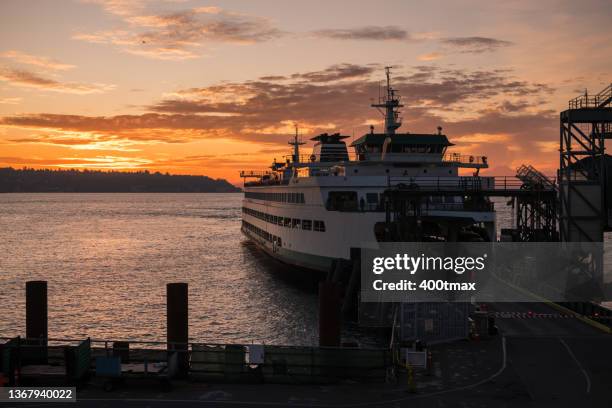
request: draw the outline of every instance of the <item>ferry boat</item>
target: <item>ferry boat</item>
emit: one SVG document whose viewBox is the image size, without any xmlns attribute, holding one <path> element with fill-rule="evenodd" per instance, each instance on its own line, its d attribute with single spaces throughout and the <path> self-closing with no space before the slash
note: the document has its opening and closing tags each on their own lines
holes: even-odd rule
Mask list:
<svg viewBox="0 0 612 408">
<path fill-rule="evenodd" d="M 301 156 L 297 129 L 292 141 L 293 153 L 282 162 L 274 161 L 267 171 L 240 171 L 244 181 L 244 197 L 242 205 L 242 232 L 265 251 L 282 262 L 317 271 L 328 272 L 334 259 L 350 259 L 351 248 L 375 247 L 382 241 L 388 206 L 383 200 L 385 190 L 398 186 L 429 187 L 455 189 L 458 185 L 494 183 L 494 178 L 479 176 L 479 169 L 488 167 L 487 158 L 482 156 L 467 156 L 447 152 L 453 145 L 439 126 L 434 134 L 396 132 L 401 126 L 400 110 L 402 106 L 398 93 L 391 85 L 390 68 L 386 67 L 386 91 L 372 107 L 377 108 L 384 116 L 384 131 L 378 134 L 371 125 L 370 132 L 347 144 L 348 135 L 322 133 L 312 138 L 314 145 L 311 155 Z M 495 240 L 495 210 L 486 197 L 485 205 L 475 206 L 462 196 L 433 195 L 424 201 L 420 212 L 430 240 L 457 241 L 469 240 L 484 241 Z M 460 169 L 472 169 L 472 175 L 460 175 Z M 349 155 L 349 147 L 355 151 Z"/>
</svg>

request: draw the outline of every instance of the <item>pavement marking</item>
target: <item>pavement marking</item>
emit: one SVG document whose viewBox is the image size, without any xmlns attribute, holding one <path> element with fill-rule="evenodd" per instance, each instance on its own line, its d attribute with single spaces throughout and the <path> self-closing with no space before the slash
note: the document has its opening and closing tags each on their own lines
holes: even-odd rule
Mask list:
<svg viewBox="0 0 612 408">
<path fill-rule="evenodd" d="M 559 340 L 567 350 L 570 355 L 577 365 L 578 367 L 582 372 L 586 380 L 586 393 L 589 394 L 590 392 L 591 386 L 591 382 L 588 374 L 576 357 L 575 355 L 567 343 L 561 338 L 559 338 Z"/>
<path fill-rule="evenodd" d="M 603 332 L 608 334 L 612 334 L 612 329 L 609 325 L 605 325 L 597 321 L 591 319 L 561 305 L 529 291 L 504 280 L 494 274 L 492 276 L 498 281 L 516 290 L 533 298 L 537 301 L 542 302 L 554 308 L 567 314 L 571 314 L 576 318 L 589 325 Z"/>
<path fill-rule="evenodd" d="M 490 312 L 489 315 L 500 319 L 555 319 L 576 318 L 576 316 L 570 314 L 552 313 L 525 312 L 511 312 L 503 311 L 501 312 Z"/>
</svg>

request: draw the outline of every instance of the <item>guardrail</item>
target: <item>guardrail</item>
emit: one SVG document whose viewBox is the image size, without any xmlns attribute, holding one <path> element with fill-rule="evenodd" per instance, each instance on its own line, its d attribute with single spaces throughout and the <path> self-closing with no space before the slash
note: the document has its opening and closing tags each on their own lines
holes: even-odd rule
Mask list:
<svg viewBox="0 0 612 408">
<path fill-rule="evenodd" d="M 155 341 L 115 340 L 87 340 L 87 344 L 93 346 L 88 360 L 83 362 L 85 367 L 93 372 L 96 357 L 115 356 L 121 358 L 120 362 L 133 364 L 143 362 L 166 361 L 168 358 L 167 349 L 175 349 L 179 353 L 189 353 L 189 373 L 194 379 L 208 381 L 212 380 L 237 381 L 262 381 L 277 383 L 319 383 L 349 378 L 368 380 L 384 380 L 388 369 L 392 364 L 391 349 L 381 348 L 293 346 L 255 344 L 191 343 L 171 343 Z M 45 339 L 20 339 L 20 346 L 24 355 L 24 346 L 33 351 L 41 347 L 38 343 Z M 46 339 L 45 343 L 79 343 L 79 339 Z M 18 347 L 11 344 L 3 347 Z M 0 340 L 11 340 L 0 336 Z"/>
<path fill-rule="evenodd" d="M 612 84 L 611 84 L 597 94 L 593 95 L 589 95 L 585 90 L 585 94 L 579 96 L 570 100 L 568 105 L 570 109 L 591 108 L 599 108 L 609 104 L 612 102 Z"/>
</svg>

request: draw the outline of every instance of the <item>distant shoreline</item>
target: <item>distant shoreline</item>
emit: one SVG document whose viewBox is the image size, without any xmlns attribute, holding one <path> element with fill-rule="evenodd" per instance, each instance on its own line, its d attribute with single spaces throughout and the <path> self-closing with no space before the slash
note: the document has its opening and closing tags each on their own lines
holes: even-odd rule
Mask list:
<svg viewBox="0 0 612 408">
<path fill-rule="evenodd" d="M 195 175 L 173 175 L 166 173 L 144 171 L 130 172 L 87 170 L 62 170 L 40 169 L 15 169 L 10 168 L 0 168 L 0 192 L 7 193 L 239 193 L 243 190 L 223 179 L 213 179 L 207 176 Z"/>
<path fill-rule="evenodd" d="M 180 192 L 164 191 L 0 191 L 0 194 L 241 194 L 244 192 L 242 191 L 220 192 L 210 191 L 206 192 L 178 191 Z"/>
</svg>

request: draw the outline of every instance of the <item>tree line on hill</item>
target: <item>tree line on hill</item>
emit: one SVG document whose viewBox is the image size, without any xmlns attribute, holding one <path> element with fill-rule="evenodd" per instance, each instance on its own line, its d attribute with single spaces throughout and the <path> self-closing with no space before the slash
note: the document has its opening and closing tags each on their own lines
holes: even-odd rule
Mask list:
<svg viewBox="0 0 612 408">
<path fill-rule="evenodd" d="M 242 191 L 223 179 L 213 179 L 207 176 L 185 175 L 173 175 L 166 173 L 144 171 L 130 172 L 90 170 L 67 170 L 33 169 L 29 168 L 15 169 L 9 167 L 0 169 L 0 192 L 214 192 L 218 193 L 235 192 Z"/>
</svg>

